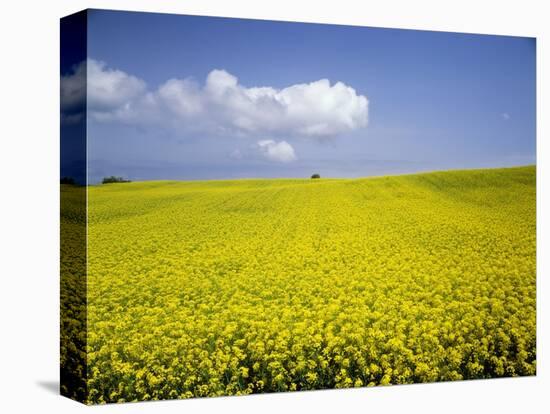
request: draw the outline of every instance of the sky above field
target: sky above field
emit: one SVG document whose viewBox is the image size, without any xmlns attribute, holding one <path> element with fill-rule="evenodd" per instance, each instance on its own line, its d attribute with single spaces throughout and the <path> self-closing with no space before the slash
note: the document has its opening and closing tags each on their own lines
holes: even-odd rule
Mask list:
<svg viewBox="0 0 550 414">
<path fill-rule="evenodd" d="M 66 72 L 62 78 L 62 94 L 75 97 L 72 88 L 87 69 L 88 89 L 87 99 L 89 178 L 92 183 L 108 175 L 120 175 L 133 180 L 168 179 L 213 179 L 259 177 L 307 177 L 314 173 L 335 177 L 352 177 L 446 169 L 508 166 L 535 164 L 535 39 L 527 38 L 232 19 L 121 12 L 90 11 L 88 23 L 88 60 Z"/>
</svg>

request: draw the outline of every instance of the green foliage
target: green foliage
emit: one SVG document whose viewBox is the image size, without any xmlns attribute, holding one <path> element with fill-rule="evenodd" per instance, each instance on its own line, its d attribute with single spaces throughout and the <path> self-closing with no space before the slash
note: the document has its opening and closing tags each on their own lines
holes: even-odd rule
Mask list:
<svg viewBox="0 0 550 414">
<path fill-rule="evenodd" d="M 313 174 L 311 177 L 311 179 L 319 179 L 320 177 L 320 175 L 318 174 Z"/>
<path fill-rule="evenodd" d="M 62 177 L 60 180 L 60 184 L 75 185 L 76 183 L 74 179 L 75 178 L 69 177 Z"/>
<path fill-rule="evenodd" d="M 536 373 L 536 258 L 535 167 L 463 171 L 365 179 L 325 179 L 312 186 L 310 179 L 253 180 L 181 182 L 167 181 L 135 183 L 127 186 L 89 187 L 88 258 L 88 403 L 97 403 L 242 394 L 276 391 L 365 386 L 530 375 Z"/>
<path fill-rule="evenodd" d="M 103 178 L 102 183 L 102 184 L 115 183 L 128 183 L 132 181 L 128 180 L 127 180 L 122 177 L 112 176 L 107 177 Z"/>
</svg>

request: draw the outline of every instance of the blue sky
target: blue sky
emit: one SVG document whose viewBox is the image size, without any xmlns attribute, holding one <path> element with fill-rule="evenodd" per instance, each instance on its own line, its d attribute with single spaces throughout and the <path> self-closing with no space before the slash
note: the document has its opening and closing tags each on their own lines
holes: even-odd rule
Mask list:
<svg viewBox="0 0 550 414">
<path fill-rule="evenodd" d="M 528 38 L 232 19 L 92 10 L 88 17 L 88 152 L 91 183 L 107 175 L 121 175 L 134 180 L 163 179 L 202 179 L 264 177 L 307 177 L 313 173 L 336 177 L 352 177 L 445 169 L 509 166 L 535 164 L 535 39 Z M 77 69 L 65 77 L 76 76 Z"/>
</svg>

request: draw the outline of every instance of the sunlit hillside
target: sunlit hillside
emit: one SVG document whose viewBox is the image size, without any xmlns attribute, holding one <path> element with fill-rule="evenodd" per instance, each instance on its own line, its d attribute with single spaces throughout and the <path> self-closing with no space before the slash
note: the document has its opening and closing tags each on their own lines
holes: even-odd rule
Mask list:
<svg viewBox="0 0 550 414">
<path fill-rule="evenodd" d="M 528 375 L 536 372 L 535 299 L 536 264 L 535 166 L 503 169 L 456 171 L 358 179 L 264 179 L 225 181 L 158 181 L 89 186 L 88 365 L 89 403 L 327 388 Z"/>
</svg>

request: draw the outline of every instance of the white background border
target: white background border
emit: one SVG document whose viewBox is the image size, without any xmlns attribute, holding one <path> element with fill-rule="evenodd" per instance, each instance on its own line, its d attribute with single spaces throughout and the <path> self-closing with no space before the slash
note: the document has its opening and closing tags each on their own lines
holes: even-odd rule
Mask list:
<svg viewBox="0 0 550 414">
<path fill-rule="evenodd" d="M 544 412 L 549 406 L 550 375 L 547 354 L 550 339 L 547 322 L 549 293 L 546 275 L 548 264 L 548 221 L 542 212 L 549 211 L 547 192 L 541 187 L 548 182 L 548 152 L 542 139 L 548 135 L 550 58 L 548 44 L 550 36 L 549 11 L 545 9 L 545 1 L 441 0 L 332 1 L 266 0 L 192 0 L 184 1 L 110 0 L 96 1 L 65 0 L 43 1 L 13 0 L 2 3 L 0 15 L 0 165 L 2 190 L 0 197 L 0 410 L 5 413 L 72 412 L 86 408 L 57 395 L 54 389 L 58 380 L 58 293 L 59 195 L 58 191 L 59 89 L 59 18 L 87 7 L 313 22 L 529 36 L 537 37 L 538 106 L 537 145 L 538 237 L 538 377 L 325 391 L 114 405 L 91 409 L 103 412 L 203 412 L 244 413 L 329 412 L 354 410 L 415 413 Z"/>
</svg>

